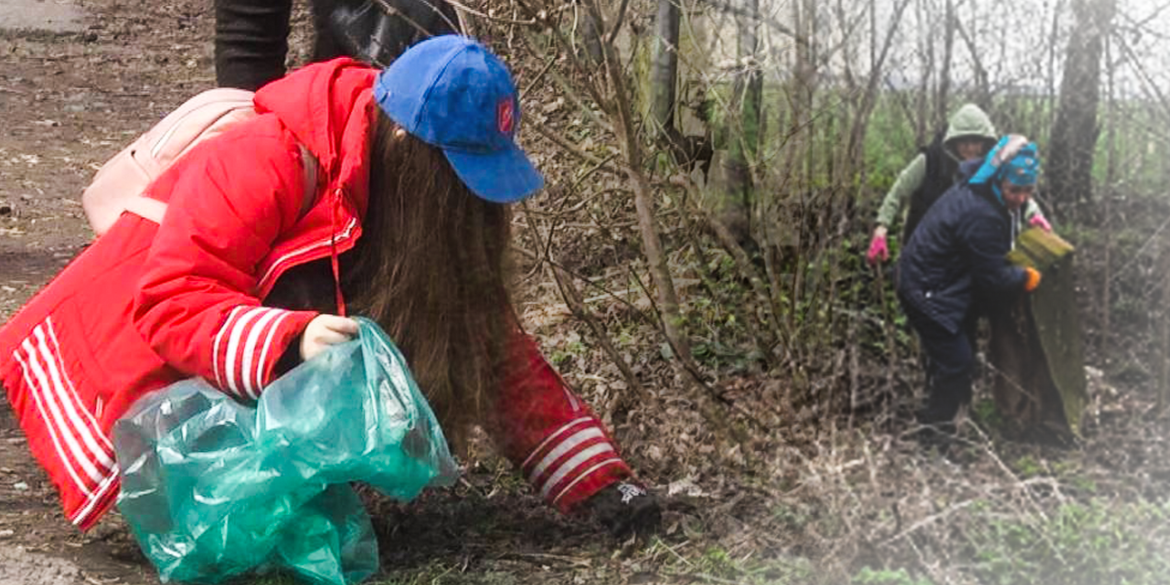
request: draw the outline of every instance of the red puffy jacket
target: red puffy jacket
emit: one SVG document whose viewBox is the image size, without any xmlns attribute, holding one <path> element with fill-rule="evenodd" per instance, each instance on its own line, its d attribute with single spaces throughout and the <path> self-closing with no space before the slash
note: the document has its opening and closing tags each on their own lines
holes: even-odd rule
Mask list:
<svg viewBox="0 0 1170 585">
<path fill-rule="evenodd" d="M 200 376 L 227 393 L 254 398 L 272 381 L 277 360 L 317 313 L 262 306 L 277 279 L 292 266 L 343 253 L 359 238 L 367 199 L 368 152 L 374 107 L 371 88 L 376 71 L 344 58 L 306 67 L 258 91 L 254 103 L 260 115 L 198 145 L 151 184 L 148 195 L 169 204 L 161 226 L 131 214 L 124 215 L 0 329 L 0 378 L 33 452 L 60 492 L 66 516 L 83 530 L 91 527 L 114 502 L 118 489 L 118 473 L 109 438 L 112 425 L 142 395 L 186 377 Z M 564 511 L 630 473 L 597 417 L 561 382 L 530 338 L 518 332 L 510 343 L 511 360 L 497 402 L 501 424 L 495 441 L 549 503 Z M 304 212 L 304 175 L 298 143 L 306 146 L 319 160 L 315 202 Z"/>
</svg>

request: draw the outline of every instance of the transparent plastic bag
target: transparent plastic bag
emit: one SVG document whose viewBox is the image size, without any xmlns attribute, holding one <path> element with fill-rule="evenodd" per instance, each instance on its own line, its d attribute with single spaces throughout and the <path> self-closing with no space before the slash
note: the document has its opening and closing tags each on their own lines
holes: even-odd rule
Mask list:
<svg viewBox="0 0 1170 585">
<path fill-rule="evenodd" d="M 409 373 L 401 353 L 373 322 L 359 317 L 360 338 L 331 348 L 270 384 L 255 405 L 242 405 L 198 378 L 182 381 L 142 398 L 113 428 L 114 446 L 123 481 L 117 504 L 147 557 L 155 564 L 162 580 L 216 583 L 247 572 L 285 569 L 315 582 L 343 585 L 360 581 L 377 571 L 377 547 L 370 520 L 348 482 L 361 481 L 400 501 L 410 501 L 426 486 L 451 485 L 458 474 L 438 422 Z"/>
</svg>

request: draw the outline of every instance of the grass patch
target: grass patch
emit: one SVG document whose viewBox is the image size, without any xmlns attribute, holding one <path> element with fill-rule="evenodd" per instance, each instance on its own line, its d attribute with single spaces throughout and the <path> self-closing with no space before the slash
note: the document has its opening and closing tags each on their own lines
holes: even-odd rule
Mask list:
<svg viewBox="0 0 1170 585">
<path fill-rule="evenodd" d="M 893 570 L 879 569 L 873 569 L 866 567 L 861 570 L 850 582 L 854 585 L 933 585 L 933 582 L 927 579 L 914 577 L 904 569 Z"/>
<path fill-rule="evenodd" d="M 1163 584 L 1170 573 L 1170 559 L 1166 527 L 1167 507 L 1146 502 L 1119 504 L 1098 500 L 1062 505 L 1046 518 L 1008 517 L 986 516 L 983 524 L 970 531 L 973 572 L 980 582 L 990 584 L 1047 583 L 1071 585 L 1124 584 Z"/>
</svg>

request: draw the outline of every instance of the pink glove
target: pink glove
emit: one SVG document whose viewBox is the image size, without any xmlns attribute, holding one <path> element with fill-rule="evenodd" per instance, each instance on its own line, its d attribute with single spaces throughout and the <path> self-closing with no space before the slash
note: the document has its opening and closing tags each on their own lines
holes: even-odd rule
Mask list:
<svg viewBox="0 0 1170 585">
<path fill-rule="evenodd" d="M 870 265 L 878 264 L 880 256 L 880 261 L 888 261 L 889 255 L 885 231 L 884 229 L 878 229 L 875 233 L 871 241 L 867 255 L 867 260 Z"/>
<path fill-rule="evenodd" d="M 1048 221 L 1041 215 L 1037 214 L 1032 216 L 1029 221 L 1029 225 L 1033 227 L 1037 227 L 1047 232 L 1052 232 L 1052 227 Z"/>
</svg>

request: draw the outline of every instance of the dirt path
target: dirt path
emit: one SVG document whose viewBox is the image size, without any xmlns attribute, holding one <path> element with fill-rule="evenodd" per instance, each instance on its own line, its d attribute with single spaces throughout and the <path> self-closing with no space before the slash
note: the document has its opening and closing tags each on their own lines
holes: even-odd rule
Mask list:
<svg viewBox="0 0 1170 585">
<path fill-rule="evenodd" d="M 91 238 L 76 197 L 97 166 L 175 101 L 176 96 L 211 83 L 210 48 L 198 37 L 209 29 L 202 2 L 122 3 L 98 0 L 76 7 L 56 0 L 6 1 L 0 13 L 0 111 L 4 112 L 4 130 L 0 135 L 0 322 L 10 315 L 73 256 Z M 158 583 L 153 571 L 141 558 L 120 521 L 107 522 L 89 535 L 81 535 L 62 517 L 53 487 L 31 457 L 6 401 L 0 409 L 0 584 L 55 585 L 71 583 Z"/>
</svg>

